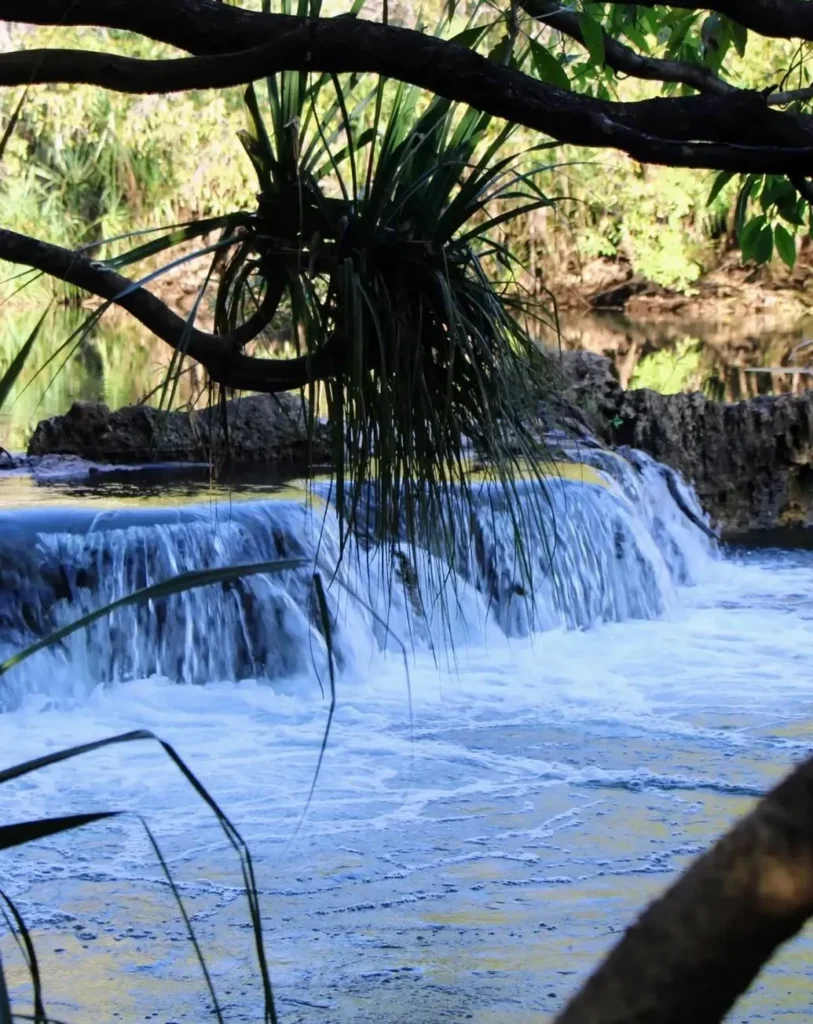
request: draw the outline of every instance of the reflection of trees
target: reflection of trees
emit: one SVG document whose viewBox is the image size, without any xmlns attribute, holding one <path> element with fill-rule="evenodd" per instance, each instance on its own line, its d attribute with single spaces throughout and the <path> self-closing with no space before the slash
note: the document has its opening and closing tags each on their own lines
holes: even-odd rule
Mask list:
<svg viewBox="0 0 813 1024">
<path fill-rule="evenodd" d="M 37 343 L 37 357 L 31 360 L 17 384 L 0 419 L 0 443 L 13 450 L 24 450 L 29 435 L 40 419 L 63 412 L 75 401 L 103 401 L 113 408 L 138 402 L 154 391 L 149 401 L 157 405 L 162 394 L 156 388 L 166 374 L 168 356 L 166 347 L 135 322 L 122 316 L 103 320 L 84 337 L 71 338 L 86 317 L 86 311 L 62 307 L 55 308 Z M 41 310 L 25 308 L 13 313 L 6 311 L 6 329 L 0 341 L 0 375 L 7 368 L 41 314 Z M 188 402 L 194 384 L 185 374 L 177 388 L 176 404 Z"/>
<path fill-rule="evenodd" d="M 666 393 L 681 391 L 702 390 L 712 398 L 731 402 L 764 394 L 803 391 L 813 383 L 813 376 L 792 372 L 792 366 L 804 367 L 813 362 L 813 348 L 800 347 L 806 336 L 813 335 L 813 325 L 808 321 L 787 323 L 769 318 L 749 315 L 738 320 L 702 322 L 676 316 L 661 320 L 640 322 L 620 314 L 587 317 L 565 323 L 564 334 L 568 348 L 580 347 L 612 358 L 623 387 L 647 387 Z"/>
</svg>

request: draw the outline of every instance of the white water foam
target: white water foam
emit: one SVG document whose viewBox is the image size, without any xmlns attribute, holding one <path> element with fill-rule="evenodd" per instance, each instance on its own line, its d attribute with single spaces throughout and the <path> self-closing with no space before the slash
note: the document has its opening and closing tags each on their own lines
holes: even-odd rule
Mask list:
<svg viewBox="0 0 813 1024">
<path fill-rule="evenodd" d="M 670 617 L 585 623 L 570 631 L 562 619 L 530 636 L 495 627 L 457 647 L 454 667 L 440 666 L 427 648 L 411 656 L 408 677 L 398 653 L 372 653 L 339 675 L 336 710 L 317 787 L 302 824 L 330 707 L 308 665 L 270 677 L 180 687 L 171 677 L 88 681 L 72 695 L 45 687 L 23 693 L 16 709 L 0 716 L 0 742 L 6 763 L 133 728 L 149 728 L 174 744 L 240 827 L 254 852 L 266 916 L 266 939 L 283 1019 L 312 1022 L 490 1020 L 524 1024 L 555 1011 L 644 900 L 809 748 L 813 692 L 808 671 L 813 655 L 813 557 L 768 553 L 739 560 L 710 558 L 706 540 L 690 531 L 680 559 L 661 555 L 658 593 L 671 593 Z M 55 1017 L 101 1022 L 117 1011 L 125 1020 L 202 1020 L 205 1001 L 172 901 L 139 824 L 124 819 L 0 857 L 0 883 L 38 929 Z M 2 788 L 4 819 L 111 807 L 145 812 L 180 883 L 231 1019 L 257 1020 L 260 1006 L 235 862 L 222 836 L 183 780 L 148 743 L 103 751 Z M 807 1013 L 806 944 L 800 944 L 779 960 L 734 1020 Z M 353 653 L 369 651 L 373 626 L 361 619 L 343 626 L 344 642 Z M 652 504 L 672 536 L 683 527 L 660 498 Z M 471 570 L 466 592 L 480 611 L 487 607 Z M 672 586 L 689 568 L 699 581 L 693 588 Z M 292 602 L 305 632 L 314 629 L 300 602 Z"/>
</svg>

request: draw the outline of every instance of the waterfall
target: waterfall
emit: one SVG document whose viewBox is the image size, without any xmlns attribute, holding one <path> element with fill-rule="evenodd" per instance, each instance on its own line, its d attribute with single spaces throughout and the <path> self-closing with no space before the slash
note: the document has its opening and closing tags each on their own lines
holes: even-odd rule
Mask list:
<svg viewBox="0 0 813 1024">
<path fill-rule="evenodd" d="M 312 574 L 319 571 L 328 597 L 332 645 L 339 670 L 363 669 L 383 649 L 397 649 L 403 644 L 443 651 L 461 644 L 499 642 L 499 638 L 559 628 L 589 628 L 606 621 L 659 617 L 670 611 L 677 586 L 691 583 L 714 556 L 714 545 L 693 492 L 674 473 L 641 453 L 579 449 L 578 462 L 553 468 L 541 496 L 539 481 L 517 481 L 513 506 L 496 484 L 480 484 L 454 510 L 452 540 L 440 538 L 435 550 L 387 553 L 349 542 L 339 559 L 338 523 L 330 506 L 321 501 L 276 499 L 137 510 L 50 509 L 0 514 L 0 658 L 94 609 L 147 586 L 190 570 L 301 557 L 308 567 L 273 575 L 258 574 L 121 609 L 16 667 L 0 680 L 0 707 L 10 707 L 30 692 L 79 697 L 91 686 L 156 675 L 187 684 L 250 678 L 276 681 L 327 675 L 327 646 Z M 517 548 L 516 508 L 522 515 L 523 550 Z M 437 601 L 435 590 L 443 585 L 445 598 Z"/>
</svg>

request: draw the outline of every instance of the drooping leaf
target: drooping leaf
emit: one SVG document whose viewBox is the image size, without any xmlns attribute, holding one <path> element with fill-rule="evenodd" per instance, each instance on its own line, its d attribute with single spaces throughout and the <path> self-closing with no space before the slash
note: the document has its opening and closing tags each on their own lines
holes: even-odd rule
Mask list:
<svg viewBox="0 0 813 1024">
<path fill-rule="evenodd" d="M 541 81 L 567 91 L 571 90 L 571 83 L 563 67 L 551 52 L 537 41 L 531 38 L 530 42 L 531 55 L 535 71 Z"/>
<path fill-rule="evenodd" d="M 771 224 L 765 224 L 760 231 L 755 242 L 753 253 L 754 257 L 758 263 L 765 263 L 769 262 L 773 254 L 774 240 L 774 232 Z"/>
<path fill-rule="evenodd" d="M 774 242 L 777 251 L 780 257 L 789 268 L 793 270 L 796 260 L 796 246 L 794 236 L 781 224 L 776 224 L 774 228 Z"/>
<path fill-rule="evenodd" d="M 761 214 L 748 221 L 739 233 L 739 243 L 741 250 L 743 260 L 746 261 L 754 255 L 756 243 L 760 232 L 766 221 L 764 214 Z"/>
<path fill-rule="evenodd" d="M 746 49 L 748 36 L 748 30 L 738 22 L 728 17 L 728 23 L 729 29 L 733 43 L 737 52 L 740 57 L 744 57 Z"/>
<path fill-rule="evenodd" d="M 735 176 L 735 172 L 723 171 L 718 174 L 714 181 L 707 200 L 707 205 L 711 206 L 723 189 Z"/>
<path fill-rule="evenodd" d="M 590 14 L 582 13 L 579 17 L 579 27 L 585 44 L 593 64 L 599 67 L 603 66 L 605 61 L 605 52 L 604 31 L 601 25 Z"/>
</svg>

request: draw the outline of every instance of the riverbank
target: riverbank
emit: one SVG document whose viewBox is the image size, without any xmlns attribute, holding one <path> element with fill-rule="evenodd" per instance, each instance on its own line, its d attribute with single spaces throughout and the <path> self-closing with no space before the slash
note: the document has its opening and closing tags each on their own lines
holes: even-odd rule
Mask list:
<svg viewBox="0 0 813 1024">
<path fill-rule="evenodd" d="M 559 270 L 551 268 L 545 282 L 560 311 L 571 314 L 623 312 L 632 318 L 653 320 L 681 317 L 703 322 L 741 319 L 746 308 L 749 315 L 776 320 L 789 321 L 807 316 L 813 308 L 813 261 L 807 253 L 802 254 L 792 270 L 776 262 L 765 266 L 743 265 L 738 252 L 732 252 L 724 256 L 684 292 L 670 290 L 646 279 L 624 258 L 597 258 L 582 263 L 570 258 Z"/>
</svg>

